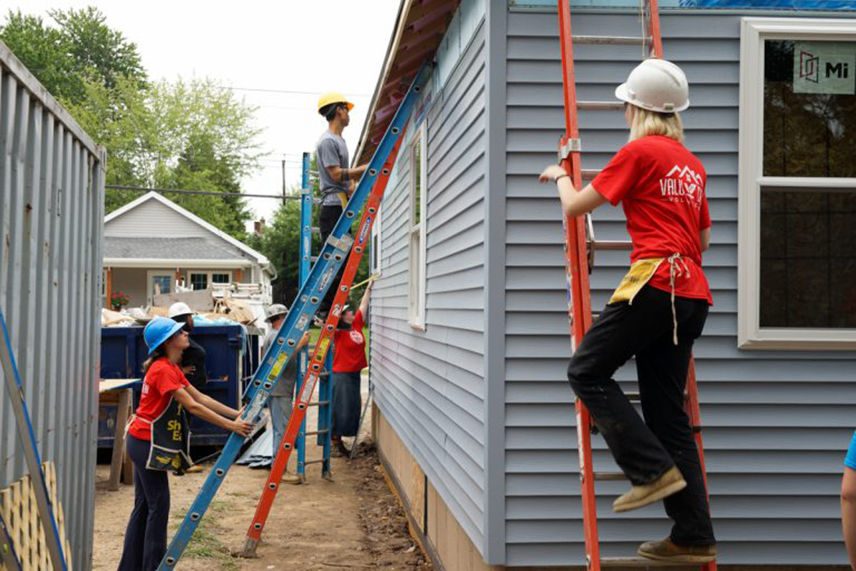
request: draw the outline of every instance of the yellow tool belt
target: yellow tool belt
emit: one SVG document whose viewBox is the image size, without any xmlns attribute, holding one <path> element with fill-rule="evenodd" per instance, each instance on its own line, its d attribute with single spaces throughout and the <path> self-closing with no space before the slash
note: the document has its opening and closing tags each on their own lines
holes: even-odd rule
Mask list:
<svg viewBox="0 0 856 571">
<path fill-rule="evenodd" d="M 608 303 L 613 303 L 627 301 L 630 305 L 638 293 L 647 283 L 655 273 L 661 264 L 667 258 L 655 258 L 651 259 L 644 259 L 638 260 L 631 265 L 628 272 L 623 278 L 610 299 Z"/>
<path fill-rule="evenodd" d="M 679 253 L 675 253 L 667 258 L 642 259 L 632 263 L 629 270 L 614 292 L 608 303 L 613 303 L 625 301 L 630 305 L 637 294 L 650 280 L 664 261 L 668 262 L 670 266 L 670 286 L 671 306 L 673 325 L 673 343 L 678 346 L 677 321 L 675 302 L 675 281 L 678 276 L 689 277 L 689 267 Z"/>
</svg>

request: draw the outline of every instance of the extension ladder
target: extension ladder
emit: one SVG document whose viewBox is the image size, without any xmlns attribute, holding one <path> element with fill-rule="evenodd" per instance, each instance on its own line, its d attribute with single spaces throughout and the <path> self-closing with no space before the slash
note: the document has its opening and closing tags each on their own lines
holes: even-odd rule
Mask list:
<svg viewBox="0 0 856 571">
<path fill-rule="evenodd" d="M 578 109 L 598 111 L 623 110 L 623 102 L 579 101 L 576 94 L 573 45 L 641 45 L 646 57 L 663 57 L 657 0 L 642 0 L 643 33 L 641 37 L 625 36 L 572 36 L 569 0 L 560 0 L 558 4 L 559 28 L 566 132 L 559 145 L 559 163 L 571 177 L 575 188 L 581 189 L 583 180 L 592 180 L 599 171 L 582 168 L 578 115 Z M 589 277 L 596 250 L 631 250 L 630 242 L 596 241 L 590 213 L 579 217 L 563 217 L 564 243 L 568 289 L 568 308 L 573 348 L 579 345 L 592 323 Z M 597 522 L 595 481 L 625 480 L 623 473 L 594 472 L 592 460 L 591 435 L 593 431 L 592 418 L 583 403 L 577 398 L 575 405 L 587 566 L 592 571 L 599 571 L 602 567 L 623 566 L 657 566 L 663 563 L 640 557 L 601 557 Z M 691 358 L 686 387 L 685 406 L 694 433 L 706 487 L 707 483 L 694 362 Z M 704 571 L 716 571 L 716 562 L 700 565 Z M 639 402 L 639 393 L 627 393 L 628 399 Z"/>
<path fill-rule="evenodd" d="M 321 251 L 320 255 L 300 289 L 274 342 L 264 356 L 247 390 L 248 403 L 243 409 L 241 419 L 257 422 L 264 406 L 286 363 L 293 353 L 298 342 L 310 326 L 324 296 L 337 274 L 355 239 L 348 234 L 356 215 L 363 206 L 381 173 L 388 174 L 387 156 L 400 144 L 405 126 L 421 94 L 422 89 L 430 75 L 430 67 L 426 65 L 417 74 L 378 146 L 366 171 Z M 243 436 L 232 434 L 171 542 L 158 570 L 174 569 L 241 448 Z M 290 438 L 286 444 L 291 447 L 309 401 L 301 387 L 301 397 L 292 413 L 286 433 Z M 320 373 L 323 360 L 310 362 L 310 376 Z M 364 240 L 367 236 L 359 234 L 357 240 Z M 278 480 L 271 485 L 278 487 Z M 315 351 L 318 355 L 319 343 Z"/>
<path fill-rule="evenodd" d="M 306 373 L 300 386 L 298 399 L 282 440 L 279 444 L 277 454 L 248 532 L 242 556 L 253 558 L 291 452 L 293 443 L 304 417 L 318 378 L 321 364 L 329 356 L 333 338 L 349 294 L 351 286 L 371 234 L 371 230 L 401 144 L 404 138 L 402 133 L 392 150 L 377 179 L 358 227 L 355 241 L 325 324 L 317 342 L 311 360 L 311 370 Z"/>
<path fill-rule="evenodd" d="M 332 351 L 326 360 L 320 379 L 317 400 L 307 403 L 308 407 L 318 406 L 317 427 L 315 431 L 306 432 L 306 419 L 302 420 L 294 445 L 297 452 L 297 475 L 301 482 L 305 482 L 305 466 L 317 463 L 321 465 L 322 478 L 332 481 L 331 461 L 332 395 Z M 312 254 L 312 233 L 321 231 L 311 225 L 313 200 L 310 180 L 310 154 L 304 152 L 302 158 L 301 218 L 299 254 L 299 283 L 303 284 L 308 276 L 311 264 L 314 260 Z M 305 461 L 305 436 L 316 436 L 316 444 L 322 447 L 321 459 Z M 304 347 L 298 354 L 298 378 L 304 378 L 308 368 L 308 347 Z M 300 386 L 295 383 L 295 402 L 300 395 Z"/>
<path fill-rule="evenodd" d="M 0 342 L 0 357 L 7 391 L 10 398 L 13 412 L 15 416 L 19 439 L 24 452 L 26 464 L 30 474 L 37 506 L 52 567 L 56 571 L 67 569 L 67 560 L 62 547 L 62 541 L 47 486 L 36 439 L 27 405 L 24 396 L 23 388 L 13 351 L 11 337 L 7 328 L 4 313 L 0 309 L 0 329 L 3 338 Z M 13 551 L 12 541 L 8 540 L 8 544 Z M 7 536 L 5 522 L 2 527 Z"/>
</svg>

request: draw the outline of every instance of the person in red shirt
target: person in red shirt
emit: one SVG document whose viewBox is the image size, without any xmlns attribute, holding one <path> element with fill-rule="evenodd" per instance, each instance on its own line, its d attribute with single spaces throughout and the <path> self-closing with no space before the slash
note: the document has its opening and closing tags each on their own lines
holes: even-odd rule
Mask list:
<svg viewBox="0 0 856 571">
<path fill-rule="evenodd" d="M 338 452 L 348 454 L 349 450 L 343 446 L 342 436 L 355 437 L 354 446 L 358 435 L 361 406 L 361 371 L 368 366 L 366 356 L 366 345 L 363 333 L 364 318 L 367 311 L 373 282 L 370 278 L 356 314 L 350 307 L 345 306 L 338 328 L 334 334 L 333 385 L 333 399 L 331 443 Z"/>
<path fill-rule="evenodd" d="M 711 222 L 706 198 L 706 175 L 703 165 L 683 144 L 683 130 L 679 112 L 689 107 L 688 83 L 682 70 L 671 62 L 649 58 L 632 71 L 627 81 L 616 89 L 616 96 L 625 102 L 625 117 L 630 130 L 630 139 L 586 188 L 575 190 L 567 173 L 558 164 L 547 167 L 538 180 L 556 182 L 564 213 L 568 216 L 580 216 L 606 203 L 623 206 L 633 247 L 630 269 L 572 357 L 567 372 L 572 389 L 589 410 L 616 461 L 632 484 L 631 490 L 613 502 L 615 512 L 632 510 L 661 499 L 674 524 L 669 538 L 643 543 L 637 552 L 650 559 L 701 564 L 715 559 L 716 547 L 699 456 L 684 408 L 684 390 L 694 341 L 701 335 L 712 298 L 702 266 L 702 252 L 709 247 Z M 615 371 L 635 355 L 644 423 L 613 378 Z"/>
<path fill-rule="evenodd" d="M 149 571 L 157 568 L 166 551 L 167 528 L 170 500 L 167 470 L 181 471 L 189 465 L 189 432 L 185 411 L 223 428 L 245 436 L 252 430 L 252 424 L 240 419 L 240 411 L 230 408 L 203 394 L 189 383 L 179 366 L 183 352 L 189 345 L 188 333 L 182 328 L 185 324 L 157 316 L 145 328 L 144 337 L 150 353 L 143 366 L 144 378 L 140 402 L 127 430 L 126 450 L 134 465 L 135 502 L 126 531 L 119 571 Z"/>
</svg>

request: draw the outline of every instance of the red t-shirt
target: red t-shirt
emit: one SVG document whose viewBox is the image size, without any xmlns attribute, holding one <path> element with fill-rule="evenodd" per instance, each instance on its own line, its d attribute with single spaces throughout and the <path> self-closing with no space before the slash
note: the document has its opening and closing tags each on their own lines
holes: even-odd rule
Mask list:
<svg viewBox="0 0 856 571">
<path fill-rule="evenodd" d="M 334 334 L 334 350 L 333 373 L 344 373 L 359 372 L 368 366 L 366 357 L 365 344 L 365 339 L 362 332 L 364 324 L 364 319 L 361 311 L 357 311 L 351 329 L 347 330 L 336 330 Z"/>
<path fill-rule="evenodd" d="M 702 258 L 699 232 L 711 226 L 706 194 L 706 173 L 700 161 L 679 142 L 665 136 L 646 136 L 626 144 L 592 182 L 593 187 L 615 207 L 621 201 L 627 221 L 627 228 L 633 243 L 631 263 L 641 259 L 666 258 L 678 252 L 686 264 L 678 263 L 681 273 L 675 280 L 676 296 L 706 300 L 712 305 L 712 298 L 707 280 L 701 268 Z M 648 283 L 653 287 L 670 292 L 670 264 L 664 261 Z"/>
<path fill-rule="evenodd" d="M 130 435 L 142 440 L 151 440 L 151 429 L 150 424 L 139 420 L 139 417 L 153 422 L 167 407 L 174 391 L 189 386 L 188 382 L 179 366 L 173 363 L 168 359 L 164 357 L 157 360 L 151 365 L 144 378 L 140 401 L 133 420 L 128 431 Z"/>
</svg>

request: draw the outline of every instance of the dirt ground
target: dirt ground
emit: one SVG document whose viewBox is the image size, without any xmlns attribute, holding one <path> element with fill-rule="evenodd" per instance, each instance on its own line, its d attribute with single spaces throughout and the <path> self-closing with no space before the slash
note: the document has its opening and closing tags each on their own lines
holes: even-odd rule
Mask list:
<svg viewBox="0 0 856 571">
<path fill-rule="evenodd" d="M 178 566 L 182 570 L 215 570 L 392 569 L 423 570 L 432 568 L 408 531 L 407 522 L 400 505 L 388 486 L 373 446 L 365 441 L 369 427 L 364 427 L 359 453 L 353 461 L 338 457 L 333 458 L 334 483 L 321 479 L 319 464 L 307 467 L 307 483 L 295 486 L 285 484 L 280 488 L 257 551 L 258 559 L 236 559 L 230 553 L 241 549 L 261 491 L 269 472 L 265 470 L 252 470 L 244 466 L 233 466 Z M 121 553 L 124 530 L 133 505 L 133 486 L 122 485 L 117 493 L 105 490 L 110 466 L 97 466 L 97 484 L 93 570 L 115 570 Z M 209 462 L 204 472 L 170 477 L 171 497 L 170 538 L 212 467 Z M 320 448 L 307 445 L 307 459 L 320 457 Z"/>
</svg>

